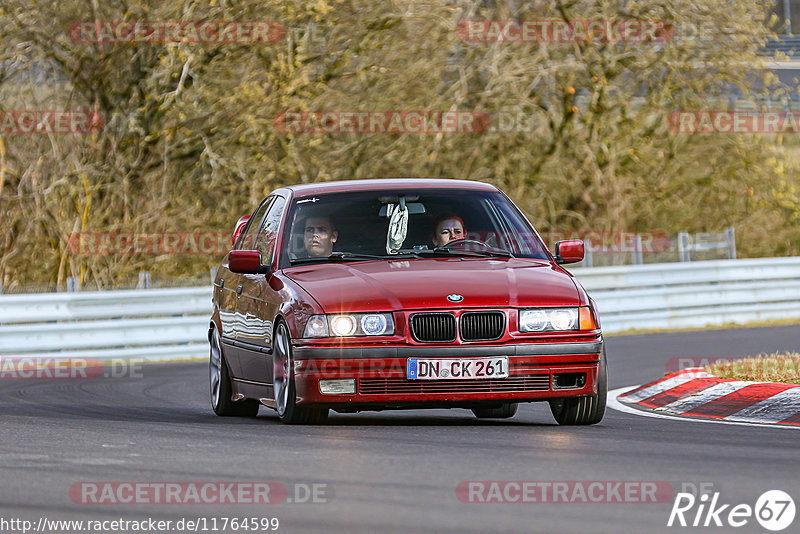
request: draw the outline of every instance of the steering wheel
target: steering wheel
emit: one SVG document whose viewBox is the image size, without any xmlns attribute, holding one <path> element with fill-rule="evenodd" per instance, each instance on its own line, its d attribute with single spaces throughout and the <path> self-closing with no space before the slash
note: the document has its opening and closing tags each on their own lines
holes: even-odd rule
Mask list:
<svg viewBox="0 0 800 534">
<path fill-rule="evenodd" d="M 478 240 L 468 239 L 458 239 L 449 242 L 438 248 L 449 249 L 454 245 L 462 245 L 475 244 L 485 248 L 493 248 L 486 243 Z"/>
</svg>

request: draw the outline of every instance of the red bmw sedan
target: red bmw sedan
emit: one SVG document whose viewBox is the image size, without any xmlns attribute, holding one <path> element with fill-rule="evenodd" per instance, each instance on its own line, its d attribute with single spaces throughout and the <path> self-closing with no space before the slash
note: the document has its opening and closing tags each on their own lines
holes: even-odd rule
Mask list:
<svg viewBox="0 0 800 534">
<path fill-rule="evenodd" d="M 607 364 L 595 304 L 578 282 L 559 265 L 583 260 L 583 242 L 562 240 L 551 254 L 528 220 L 505 194 L 493 185 L 470 181 L 419 179 L 383 179 L 308 184 L 277 189 L 235 227 L 234 245 L 217 272 L 213 290 L 213 313 L 209 325 L 211 402 L 216 415 L 255 416 L 261 404 L 276 410 L 282 423 L 323 423 L 332 409 L 340 413 L 388 409 L 469 408 L 478 418 L 510 418 L 520 402 L 547 401 L 558 424 L 598 424 L 604 415 L 607 390 Z"/>
</svg>

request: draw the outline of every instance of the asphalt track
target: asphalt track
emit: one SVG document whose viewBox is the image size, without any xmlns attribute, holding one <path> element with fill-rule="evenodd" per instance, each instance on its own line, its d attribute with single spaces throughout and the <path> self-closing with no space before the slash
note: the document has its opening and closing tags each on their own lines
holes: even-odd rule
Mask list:
<svg viewBox="0 0 800 534">
<path fill-rule="evenodd" d="M 793 430 L 655 419 L 609 410 L 602 424 L 592 427 L 561 427 L 555 424 L 545 404 L 523 405 L 514 420 L 481 422 L 464 410 L 332 414 L 329 425 L 318 427 L 282 426 L 270 410 L 263 407 L 257 420 L 214 417 L 207 396 L 207 369 L 204 363 L 145 364 L 134 376 L 88 380 L 0 380 L 0 519 L 81 519 L 86 520 L 207 518 L 207 527 L 213 517 L 279 518 L 278 532 L 603 532 L 691 532 L 710 529 L 666 527 L 673 500 L 656 503 L 471 504 L 459 501 L 455 488 L 464 481 L 665 481 L 678 491 L 685 484 L 707 484 L 727 503 L 753 505 L 763 491 L 782 488 L 800 504 L 799 434 Z M 742 356 L 764 352 L 800 349 L 800 325 L 793 326 L 608 337 L 610 388 L 639 384 L 663 375 L 668 359 L 680 356 Z M 294 492 L 295 484 L 326 484 L 324 502 L 257 505 L 137 504 L 81 505 L 70 499 L 70 486 L 85 481 L 192 482 L 209 481 L 278 481 Z M 752 519 L 736 532 L 767 532 Z M 797 532 L 798 517 L 786 532 Z M 0 533 L 21 532 L 13 528 L 1 528 Z"/>
</svg>

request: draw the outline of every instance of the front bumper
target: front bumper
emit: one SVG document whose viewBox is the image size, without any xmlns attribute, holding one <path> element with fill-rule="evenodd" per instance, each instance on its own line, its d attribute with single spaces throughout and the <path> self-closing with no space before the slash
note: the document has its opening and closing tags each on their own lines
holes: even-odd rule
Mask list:
<svg viewBox="0 0 800 534">
<path fill-rule="evenodd" d="M 347 410 L 437 406 L 464 407 L 483 405 L 500 402 L 524 402 L 576 396 L 592 395 L 597 393 L 598 366 L 602 352 L 602 340 L 587 342 L 570 342 L 487 345 L 358 347 L 331 347 L 297 346 L 293 348 L 297 402 L 306 405 L 320 405 Z M 487 356 L 509 356 L 509 378 L 425 381 L 406 379 L 407 358 L 473 358 Z M 356 380 L 356 393 L 331 395 L 320 393 L 319 379 L 351 378 Z M 585 373 L 585 383 L 580 387 L 555 388 L 553 376 L 566 373 Z"/>
</svg>

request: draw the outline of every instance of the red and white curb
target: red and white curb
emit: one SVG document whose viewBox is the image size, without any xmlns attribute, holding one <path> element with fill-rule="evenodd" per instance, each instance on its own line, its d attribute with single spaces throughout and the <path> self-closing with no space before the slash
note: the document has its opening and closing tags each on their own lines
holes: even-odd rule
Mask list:
<svg viewBox="0 0 800 534">
<path fill-rule="evenodd" d="M 628 412 L 646 410 L 650 414 L 677 417 L 692 417 L 729 423 L 789 426 L 796 428 L 800 427 L 800 386 L 791 384 L 752 382 L 718 378 L 696 367 L 669 374 L 659 380 L 637 387 L 613 391 L 611 407 Z"/>
</svg>

